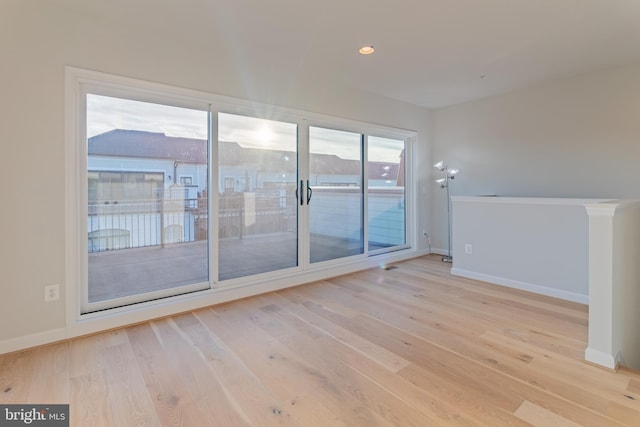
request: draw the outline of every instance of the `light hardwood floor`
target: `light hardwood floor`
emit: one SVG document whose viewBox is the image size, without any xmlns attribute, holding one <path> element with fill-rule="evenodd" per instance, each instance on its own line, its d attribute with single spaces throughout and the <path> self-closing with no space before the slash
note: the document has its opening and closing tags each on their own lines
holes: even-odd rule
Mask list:
<svg viewBox="0 0 640 427">
<path fill-rule="evenodd" d="M 69 403 L 73 426 L 272 426 L 438 426 L 442 425 L 487 426 L 640 426 L 640 373 L 628 370 L 610 371 L 584 363 L 583 356 L 587 338 L 587 306 L 450 276 L 449 265 L 440 262 L 439 257 L 429 256 L 395 264 L 396 268 L 370 270 L 37 349 L 0 356 L 0 403 Z"/>
</svg>

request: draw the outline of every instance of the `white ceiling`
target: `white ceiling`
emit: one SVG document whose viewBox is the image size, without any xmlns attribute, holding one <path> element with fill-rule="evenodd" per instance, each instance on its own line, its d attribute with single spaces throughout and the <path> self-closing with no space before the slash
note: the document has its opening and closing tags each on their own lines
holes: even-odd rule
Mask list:
<svg viewBox="0 0 640 427">
<path fill-rule="evenodd" d="M 211 47 L 211 52 L 223 50 L 231 53 L 237 63 L 249 69 L 293 79 L 303 78 L 344 87 L 351 87 L 425 107 L 441 107 L 509 91 L 539 82 L 640 61 L 640 0 L 319 0 L 314 2 L 306 0 L 58 0 L 77 9 L 125 24 L 138 26 L 145 31 L 176 31 L 176 39 L 197 41 Z M 377 50 L 373 56 L 359 56 L 356 49 L 365 44 L 373 44 Z"/>
</svg>

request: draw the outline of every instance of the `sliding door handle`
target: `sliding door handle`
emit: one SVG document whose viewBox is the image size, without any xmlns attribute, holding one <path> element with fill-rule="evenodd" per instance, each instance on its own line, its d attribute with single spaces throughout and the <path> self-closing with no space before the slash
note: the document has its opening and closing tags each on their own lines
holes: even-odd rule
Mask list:
<svg viewBox="0 0 640 427">
<path fill-rule="evenodd" d="M 307 180 L 307 205 L 309 205 L 310 199 L 311 201 L 313 191 L 309 184 L 309 180 Z"/>
<path fill-rule="evenodd" d="M 302 180 L 300 180 L 300 196 L 299 201 L 301 206 L 304 205 L 304 200 L 302 196 L 302 193 L 304 189 L 304 181 Z M 296 195 L 298 191 L 298 189 L 297 188 L 296 191 Z"/>
</svg>

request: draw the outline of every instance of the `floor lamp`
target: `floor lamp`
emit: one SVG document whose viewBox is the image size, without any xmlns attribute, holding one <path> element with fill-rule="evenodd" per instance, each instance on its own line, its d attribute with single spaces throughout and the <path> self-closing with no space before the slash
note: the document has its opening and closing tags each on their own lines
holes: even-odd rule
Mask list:
<svg viewBox="0 0 640 427">
<path fill-rule="evenodd" d="M 442 173 L 442 177 L 436 180 L 441 189 L 446 189 L 447 208 L 448 242 L 447 255 L 442 257 L 442 261 L 451 263 L 453 259 L 451 253 L 451 218 L 450 209 L 451 205 L 449 187 L 449 182 L 454 179 L 458 172 L 458 169 L 450 169 L 442 160 L 433 165 L 437 169 Z"/>
</svg>

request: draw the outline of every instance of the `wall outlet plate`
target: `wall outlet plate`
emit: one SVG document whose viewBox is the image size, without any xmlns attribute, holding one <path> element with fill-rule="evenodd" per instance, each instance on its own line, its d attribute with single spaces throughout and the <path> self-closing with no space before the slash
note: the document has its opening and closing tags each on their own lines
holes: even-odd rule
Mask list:
<svg viewBox="0 0 640 427">
<path fill-rule="evenodd" d="M 45 302 L 49 302 L 56 301 L 60 299 L 60 291 L 59 284 L 51 284 L 53 285 L 48 285 L 44 287 L 44 300 Z"/>
</svg>

